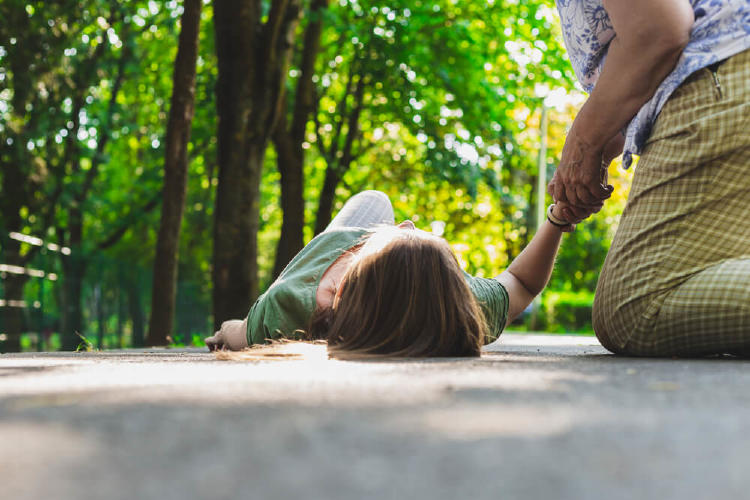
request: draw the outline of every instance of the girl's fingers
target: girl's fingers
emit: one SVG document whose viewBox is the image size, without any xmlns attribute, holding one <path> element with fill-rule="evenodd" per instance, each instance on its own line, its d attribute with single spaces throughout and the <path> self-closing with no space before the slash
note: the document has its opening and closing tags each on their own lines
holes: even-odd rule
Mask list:
<svg viewBox="0 0 750 500">
<path fill-rule="evenodd" d="M 204 341 L 210 352 L 211 351 L 215 351 L 220 349 L 224 347 L 224 342 L 222 337 L 219 331 L 212 336 L 205 338 Z"/>
</svg>

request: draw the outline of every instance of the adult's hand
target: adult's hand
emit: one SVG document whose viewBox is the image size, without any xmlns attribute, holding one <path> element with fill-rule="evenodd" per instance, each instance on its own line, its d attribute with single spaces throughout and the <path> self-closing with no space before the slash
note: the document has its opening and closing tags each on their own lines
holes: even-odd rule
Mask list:
<svg viewBox="0 0 750 500">
<path fill-rule="evenodd" d="M 613 190 L 613 186 L 606 184 L 608 161 L 604 161 L 603 150 L 588 145 L 577 133 L 574 127 L 567 137 L 558 167 L 548 186 L 548 193 L 553 197 L 554 201 L 564 207 L 562 211 L 568 221 L 578 220 L 579 221 L 600 210 L 604 201 L 610 197 Z"/>
<path fill-rule="evenodd" d="M 580 223 L 594 213 L 596 213 L 602 208 L 601 204 L 586 209 L 574 208 L 566 202 L 555 202 L 553 209 L 553 215 L 559 219 L 567 222 L 571 225 L 561 228 L 560 229 L 564 232 L 571 232 L 575 230 L 576 225 Z"/>
<path fill-rule="evenodd" d="M 623 141 L 617 135 L 652 96 L 663 80 L 673 69 L 689 39 L 694 20 L 694 15 L 690 0 L 603 0 L 603 5 L 609 17 L 616 36 L 610 41 L 605 62 L 597 82 L 589 98 L 576 117 L 563 149 L 560 164 L 547 190 L 557 202 L 568 202 L 576 217 L 581 217 L 595 204 L 603 202 L 611 193 L 611 188 L 606 183 L 606 169 L 602 167 L 621 151 L 622 145 L 612 141 Z"/>
</svg>

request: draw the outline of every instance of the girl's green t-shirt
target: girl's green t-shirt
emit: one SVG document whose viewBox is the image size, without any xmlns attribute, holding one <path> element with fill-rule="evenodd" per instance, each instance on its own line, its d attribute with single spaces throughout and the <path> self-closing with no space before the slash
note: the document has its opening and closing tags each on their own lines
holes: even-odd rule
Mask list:
<svg viewBox="0 0 750 500">
<path fill-rule="evenodd" d="M 316 306 L 316 292 L 323 274 L 338 257 L 357 243 L 372 230 L 361 228 L 332 228 L 318 235 L 295 256 L 265 293 L 258 298 L 249 311 L 247 325 L 247 337 L 249 345 L 262 343 L 269 339 L 293 336 L 296 331 L 306 329 Z M 509 301 L 507 291 L 497 280 L 475 277 L 464 272 L 469 287 L 479 303 L 486 319 L 489 332 L 488 343 L 496 340 L 504 328 L 507 318 Z"/>
</svg>

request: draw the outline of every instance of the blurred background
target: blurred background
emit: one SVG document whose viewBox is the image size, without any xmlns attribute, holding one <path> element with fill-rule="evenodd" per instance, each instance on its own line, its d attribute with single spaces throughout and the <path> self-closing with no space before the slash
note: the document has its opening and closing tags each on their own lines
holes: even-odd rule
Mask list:
<svg viewBox="0 0 750 500">
<path fill-rule="evenodd" d="M 242 316 L 293 255 L 328 223 L 349 196 L 365 189 L 379 189 L 390 195 L 398 220 L 410 218 L 420 228 L 447 238 L 468 273 L 489 277 L 499 274 L 533 236 L 546 202 L 542 190 L 553 173 L 568 128 L 585 97 L 574 82 L 552 0 L 458 0 L 426 2 L 412 0 L 78 1 L 57 2 L 2 0 L 0 12 L 0 351 L 111 348 L 150 345 L 198 345 L 223 320 Z M 615 161 L 609 172 L 615 193 L 603 210 L 565 237 L 550 286 L 512 329 L 592 334 L 590 314 L 597 277 L 627 195 L 630 177 Z"/>
</svg>

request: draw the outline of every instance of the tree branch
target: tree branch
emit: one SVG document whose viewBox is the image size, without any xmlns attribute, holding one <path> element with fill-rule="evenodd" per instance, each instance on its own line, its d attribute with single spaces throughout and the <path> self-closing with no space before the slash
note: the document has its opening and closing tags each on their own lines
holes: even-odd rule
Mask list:
<svg viewBox="0 0 750 500">
<path fill-rule="evenodd" d="M 131 210 L 128 214 L 118 219 L 122 221 L 122 224 L 109 235 L 96 245 L 97 250 L 105 250 L 116 244 L 139 219 L 139 218 L 148 213 L 158 206 L 162 195 L 161 191 L 158 191 L 153 198 L 146 203 L 140 210 Z"/>
<path fill-rule="evenodd" d="M 297 85 L 295 97 L 295 103 L 291 125 L 290 134 L 295 142 L 299 143 L 303 141 L 310 113 L 315 106 L 314 99 L 314 87 L 313 78 L 315 71 L 315 64 L 320 47 L 320 39 L 322 28 L 323 11 L 327 8 L 328 0 L 312 0 L 310 19 L 305 30 L 302 47 L 302 57 L 300 65 L 300 75 Z"/>
<path fill-rule="evenodd" d="M 335 162 L 336 157 L 341 147 L 340 140 L 344 123 L 345 121 L 344 117 L 347 113 L 346 108 L 347 99 L 352 92 L 352 87 L 355 71 L 355 67 L 354 69 L 356 59 L 353 59 L 348 71 L 346 84 L 344 93 L 335 111 L 335 117 L 339 117 L 336 123 L 336 129 L 329 148 L 330 154 L 330 162 Z"/>
<path fill-rule="evenodd" d="M 288 14 L 287 10 L 293 0 L 272 0 L 270 9 L 267 20 L 263 27 L 261 46 L 264 50 L 262 60 L 266 66 L 270 61 L 275 59 L 277 47 L 277 42 Z"/>
<path fill-rule="evenodd" d="M 352 106 L 352 110 L 348 117 L 347 124 L 347 133 L 344 146 L 342 153 L 342 158 L 338 168 L 340 168 L 339 177 L 343 177 L 343 173 L 347 171 L 353 159 L 352 153 L 352 149 L 354 142 L 359 135 L 359 119 L 362 107 L 364 97 L 365 81 L 365 76 L 359 75 L 354 93 L 354 101 Z"/>
<path fill-rule="evenodd" d="M 260 46 L 266 49 L 264 57 L 265 71 L 260 72 L 263 83 L 262 87 L 267 93 L 268 105 L 265 109 L 267 113 L 264 118 L 265 124 L 262 134 L 267 138 L 273 132 L 282 108 L 282 101 L 285 100 L 286 90 L 285 82 L 287 77 L 290 55 L 293 48 L 293 38 L 300 11 L 298 0 L 291 0 L 280 2 L 273 2 L 272 11 L 279 5 L 283 5 L 285 10 L 276 14 L 281 17 L 278 27 L 271 25 L 273 30 L 272 37 L 266 40 L 265 45 Z M 271 20 L 269 15 L 269 20 L 264 27 L 269 28 Z"/>
<path fill-rule="evenodd" d="M 319 104 L 320 100 L 317 96 L 317 92 L 313 91 L 315 94 L 314 100 L 314 104 L 313 108 L 311 112 L 315 126 L 314 129 L 316 137 L 316 141 L 317 147 L 321 154 L 325 158 L 329 158 L 329 154 L 330 148 L 325 145 L 324 139 L 320 131 L 322 127 L 320 122 L 319 115 Z"/>
</svg>

